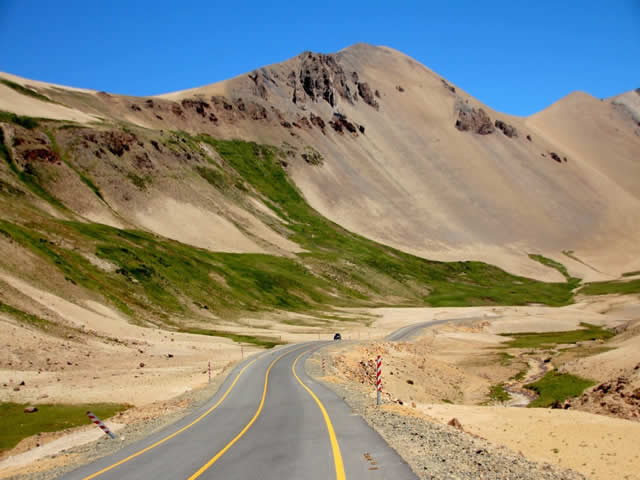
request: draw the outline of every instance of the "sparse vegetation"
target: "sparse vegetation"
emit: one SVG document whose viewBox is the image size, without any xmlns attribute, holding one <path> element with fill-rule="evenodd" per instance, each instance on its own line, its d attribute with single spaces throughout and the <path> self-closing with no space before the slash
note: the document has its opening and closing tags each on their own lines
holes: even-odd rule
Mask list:
<svg viewBox="0 0 640 480">
<path fill-rule="evenodd" d="M 25 312 L 5 303 L 0 300 L 0 312 L 5 313 L 19 320 L 20 321 L 36 327 L 40 329 L 47 330 L 52 324 L 51 322 L 35 315 L 30 314 Z"/>
<path fill-rule="evenodd" d="M 636 271 L 626 272 L 622 274 L 622 277 L 628 277 L 640 275 L 640 270 L 638 270 Z"/>
<path fill-rule="evenodd" d="M 538 262 L 548 267 L 558 270 L 566 279 L 568 283 L 572 284 L 575 288 L 580 284 L 581 280 L 580 278 L 574 277 L 571 276 L 564 265 L 552 259 L 543 256 L 539 254 L 529 254 L 529 258 Z"/>
<path fill-rule="evenodd" d="M 4 78 L 0 78 L 0 83 L 1 83 L 19 93 L 23 95 L 29 96 L 45 102 L 54 103 L 51 99 L 43 95 L 32 89 L 11 81 Z"/>
<path fill-rule="evenodd" d="M 548 407 L 579 395 L 586 389 L 596 384 L 596 382 L 566 373 L 561 373 L 555 370 L 548 373 L 537 382 L 525 385 L 524 387 L 537 393 L 539 397 L 527 406 L 532 408 L 539 407 Z"/>
<path fill-rule="evenodd" d="M 11 123 L 18 125 L 30 130 L 35 128 L 39 126 L 38 120 L 32 117 L 24 116 L 20 116 L 10 112 L 0 111 L 0 122 Z"/>
<path fill-rule="evenodd" d="M 607 281 L 587 283 L 584 287 L 580 289 L 579 293 L 586 295 L 596 295 L 619 294 L 636 294 L 640 293 L 640 278 L 628 281 Z"/>
<path fill-rule="evenodd" d="M 515 357 L 512 355 L 508 353 L 504 352 L 499 352 L 498 355 L 500 364 L 504 366 L 510 366 L 512 362 Z"/>
<path fill-rule="evenodd" d="M 535 332 L 523 333 L 505 333 L 500 335 L 514 338 L 504 345 L 508 348 L 549 348 L 559 344 L 573 344 L 583 341 L 592 341 L 600 339 L 605 340 L 610 338 L 615 335 L 612 330 L 602 327 L 586 323 L 579 323 L 583 328 L 578 330 L 554 332 L 547 332 L 539 333 Z"/>
<path fill-rule="evenodd" d="M 4 142 L 4 131 L 0 127 L 0 157 L 6 162 L 10 169 L 25 186 L 35 194 L 44 200 L 61 209 L 65 209 L 64 205 L 41 186 L 41 183 L 36 170 L 29 163 L 22 171 L 17 167 L 10 155 L 9 151 Z"/>
<path fill-rule="evenodd" d="M 103 420 L 129 408 L 129 405 L 104 403 L 98 404 L 91 404 L 69 405 L 65 404 L 45 405 L 41 404 L 37 405 L 38 411 L 34 413 L 24 413 L 25 404 L 7 403 L 0 403 L 0 452 L 14 448 L 22 439 L 43 432 L 52 432 L 89 424 L 86 412 L 90 411 Z"/>
<path fill-rule="evenodd" d="M 494 402 L 508 402 L 511 398 L 510 394 L 504 389 L 504 384 L 500 383 L 502 384 L 495 385 L 491 387 L 488 396 L 489 401 Z"/>
<path fill-rule="evenodd" d="M 130 179 L 134 186 L 140 190 L 146 190 L 150 181 L 148 178 L 138 176 L 138 175 L 132 172 L 128 172 L 126 177 Z"/>
<path fill-rule="evenodd" d="M 101 200 L 106 203 L 102 194 L 98 187 L 94 183 L 88 176 L 75 166 L 69 158 L 67 152 L 62 152 L 58 145 L 54 134 L 48 130 L 44 133 L 46 133 L 48 137 L 51 142 L 53 149 L 67 166 L 76 173 L 83 183 Z"/>
<path fill-rule="evenodd" d="M 180 332 L 202 335 L 221 337 L 230 339 L 237 343 L 251 344 L 268 349 L 270 349 L 278 345 L 287 343 L 271 337 L 243 335 L 225 331 L 190 328 L 186 329 L 180 329 Z"/>
</svg>

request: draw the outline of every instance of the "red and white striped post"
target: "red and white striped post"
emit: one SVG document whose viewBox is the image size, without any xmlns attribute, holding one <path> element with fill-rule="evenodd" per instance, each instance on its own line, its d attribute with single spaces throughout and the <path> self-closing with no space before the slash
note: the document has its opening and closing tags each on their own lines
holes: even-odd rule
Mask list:
<svg viewBox="0 0 640 480">
<path fill-rule="evenodd" d="M 208 363 L 208 383 L 211 383 L 211 364 L 209 360 Z"/>
<path fill-rule="evenodd" d="M 380 405 L 381 400 L 382 384 L 381 378 L 382 366 L 382 359 L 380 355 L 377 358 L 377 405 Z"/>
<path fill-rule="evenodd" d="M 322 366 L 323 374 L 326 370 L 325 369 L 325 357 L 322 357 Z"/>
<path fill-rule="evenodd" d="M 87 411 L 86 414 L 93 423 L 97 425 L 100 429 L 102 429 L 104 433 L 108 435 L 113 439 L 117 438 L 116 437 L 102 421 L 90 411 Z"/>
</svg>

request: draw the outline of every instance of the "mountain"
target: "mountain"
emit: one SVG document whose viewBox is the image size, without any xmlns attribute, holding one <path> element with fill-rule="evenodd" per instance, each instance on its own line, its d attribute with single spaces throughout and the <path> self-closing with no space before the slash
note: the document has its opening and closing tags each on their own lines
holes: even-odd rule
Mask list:
<svg viewBox="0 0 640 480">
<path fill-rule="evenodd" d="M 204 278 L 217 286 L 212 302 L 233 309 L 294 308 L 325 304 L 466 304 L 540 301 L 543 295 L 525 297 L 519 286 L 549 287 L 530 279 L 563 282 L 562 273 L 529 257 L 538 253 L 567 265 L 569 275 L 589 280 L 610 279 L 640 268 L 640 132 L 636 91 L 603 101 L 576 92 L 527 119 L 496 112 L 413 59 L 390 48 L 358 44 L 334 54 L 303 53 L 283 63 L 267 66 L 223 82 L 159 96 L 142 98 L 65 87 L 0 74 L 0 117 L 5 159 L 0 168 L 0 243 L 13 257 L 0 260 L 2 269 L 39 282 L 45 270 L 57 286 L 116 304 L 124 312 L 135 312 L 152 303 L 185 313 L 186 297 L 202 307 L 208 297 Z M 178 271 L 198 278 L 187 286 L 169 275 Z M 506 296 L 493 290 L 504 281 L 517 286 Z M 155 263 L 165 254 L 179 262 L 170 267 Z M 123 302 L 115 298 L 130 287 L 138 292 Z M 562 294 L 549 302 L 566 302 L 566 283 Z M 191 258 L 209 266 L 187 265 Z"/>
</svg>

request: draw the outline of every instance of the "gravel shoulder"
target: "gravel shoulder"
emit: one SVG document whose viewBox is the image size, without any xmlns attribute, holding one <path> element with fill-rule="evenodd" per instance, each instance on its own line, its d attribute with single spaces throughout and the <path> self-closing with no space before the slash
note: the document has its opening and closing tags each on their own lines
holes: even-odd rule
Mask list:
<svg viewBox="0 0 640 480">
<path fill-rule="evenodd" d="M 363 417 L 406 461 L 420 479 L 484 479 L 488 480 L 509 479 L 527 480 L 550 479 L 575 480 L 587 478 L 574 471 L 561 469 L 548 463 L 530 461 L 522 455 L 502 446 L 497 446 L 482 438 L 430 420 L 415 409 L 393 403 L 384 404 L 380 407 L 375 406 L 375 392 L 358 383 L 348 382 L 337 376 L 322 374 L 322 357 L 328 351 L 349 348 L 349 343 L 338 346 L 332 346 L 318 351 L 308 359 L 305 366 L 309 375 L 322 382 L 340 396 L 355 412 Z"/>
</svg>

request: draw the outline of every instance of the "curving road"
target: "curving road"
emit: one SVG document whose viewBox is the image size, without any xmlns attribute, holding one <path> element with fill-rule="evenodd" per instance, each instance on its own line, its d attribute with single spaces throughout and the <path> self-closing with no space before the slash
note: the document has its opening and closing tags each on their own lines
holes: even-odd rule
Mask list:
<svg viewBox="0 0 640 480">
<path fill-rule="evenodd" d="M 405 480 L 417 478 L 398 454 L 333 392 L 306 376 L 303 365 L 305 360 L 314 350 L 329 342 L 312 342 L 275 349 L 250 358 L 236 367 L 209 402 L 192 415 L 141 441 L 132 444 L 111 455 L 79 468 L 62 478 L 71 480 L 162 479 L 266 479 L 306 479 L 310 480 L 381 479 Z"/>
<path fill-rule="evenodd" d="M 386 337 L 386 340 L 391 341 L 405 341 L 418 334 L 422 329 L 448 323 L 452 323 L 466 321 L 471 321 L 482 320 L 485 318 L 481 316 L 471 316 L 469 317 L 463 317 L 439 320 L 433 320 L 403 327 L 393 332 Z"/>
</svg>

